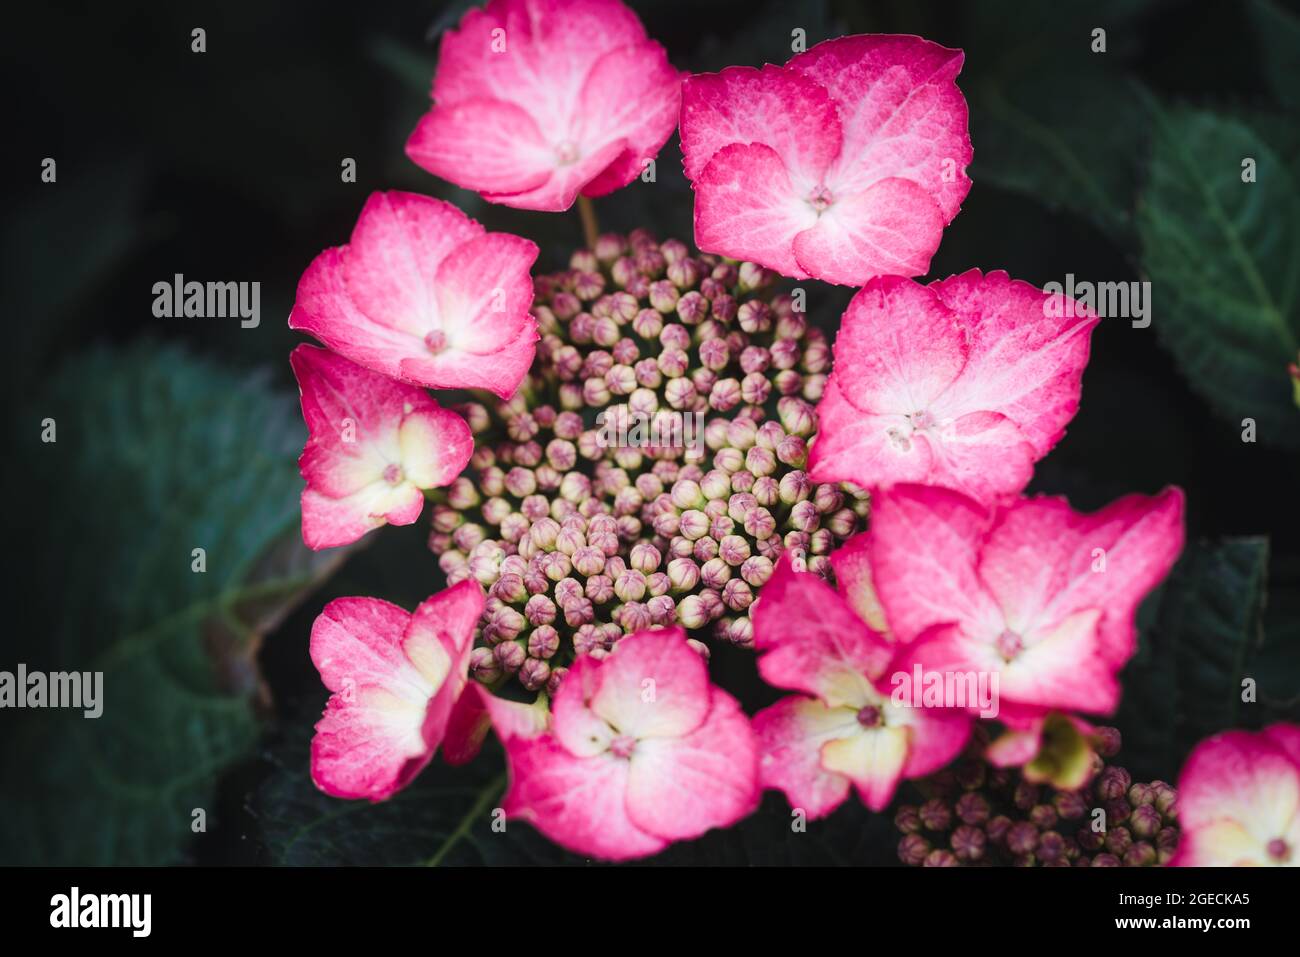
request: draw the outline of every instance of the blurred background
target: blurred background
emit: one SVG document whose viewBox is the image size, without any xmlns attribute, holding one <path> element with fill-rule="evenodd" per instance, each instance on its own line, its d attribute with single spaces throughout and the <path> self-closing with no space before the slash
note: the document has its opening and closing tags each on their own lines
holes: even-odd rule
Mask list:
<svg viewBox="0 0 1300 957">
<path fill-rule="evenodd" d="M 415 786 L 380 808 L 323 798 L 307 779 L 307 742 L 326 695 L 306 653 L 311 619 L 332 596 L 370 594 L 412 607 L 443 583 L 421 525 L 381 531 L 353 550 L 312 556 L 298 542 L 296 459 L 305 437 L 286 356 L 300 337 L 285 326 L 299 275 L 321 249 L 344 242 L 369 191 L 396 188 L 443 196 L 486 224 L 539 242 L 542 270 L 561 268 L 582 237 L 578 216 L 496 208 L 425 173 L 405 158 L 402 144 L 427 106 L 439 35 L 469 3 L 49 3 L 7 26 L 3 40 L 7 111 L 0 295 L 6 329 L 5 620 L 0 669 L 105 671 L 104 714 L 0 710 L 0 864 L 555 862 L 571 860 L 522 826 L 492 836 L 469 815 L 502 771 L 493 751 L 465 770 L 432 765 Z M 1172 578 L 1143 608 L 1141 652 L 1124 674 L 1123 757 L 1136 776 L 1173 778 L 1192 743 L 1215 730 L 1295 716 L 1300 702 L 1300 412 L 1289 374 L 1300 337 L 1300 22 L 1296 3 L 1109 0 L 1070 3 L 655 0 L 631 3 L 677 67 L 694 72 L 788 60 L 795 29 L 813 43 L 849 32 L 914 33 L 967 52 L 959 84 L 970 101 L 974 186 L 933 262 L 932 278 L 978 266 L 1034 282 L 1150 280 L 1152 326 L 1107 319 L 1096 332 L 1079 414 L 1061 445 L 1039 465 L 1033 490 L 1068 494 L 1076 507 L 1093 509 L 1121 494 L 1179 484 L 1188 492 L 1189 548 Z M 672 862 L 882 863 L 894 860 L 888 816 L 868 816 L 854 801 L 804 835 L 790 835 L 789 809 L 772 797 L 751 822 L 670 851 Z M 602 227 L 691 239 L 691 195 L 674 138 L 660 155 L 656 183 L 636 183 L 596 203 Z M 191 280 L 261 282 L 261 325 L 245 330 L 236 319 L 155 318 L 152 286 L 179 273 Z M 769 702 L 746 655 L 720 653 L 723 680 L 753 709 Z M 832 330 L 851 292 L 810 284 L 810 317 Z M 1258 701 L 1241 703 L 1241 676 L 1259 679 Z M 1256 183 L 1241 183 L 1243 158 L 1256 160 Z M 191 52 L 192 29 L 206 30 L 206 53 Z M 356 183 L 340 180 L 343 159 L 356 160 Z M 44 159 L 55 159 L 56 181 L 42 181 Z"/>
</svg>

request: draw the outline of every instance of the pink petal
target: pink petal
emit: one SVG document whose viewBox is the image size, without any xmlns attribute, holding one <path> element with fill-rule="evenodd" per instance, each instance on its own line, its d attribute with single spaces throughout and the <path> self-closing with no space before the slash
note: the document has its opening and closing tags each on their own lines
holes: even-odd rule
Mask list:
<svg viewBox="0 0 1300 957">
<path fill-rule="evenodd" d="M 1061 498 L 1024 499 L 1000 516 L 990 534 L 979 564 L 979 575 L 1006 613 L 1009 627 L 1025 632 L 1054 623 L 1069 615 L 1088 608 L 1100 609 L 1103 616 L 1099 624 L 1100 653 L 1113 668 L 1127 661 L 1136 646 L 1134 616 L 1141 601 L 1167 574 L 1183 547 L 1183 494 L 1173 487 L 1152 498 L 1132 494 L 1092 514 L 1077 513 Z"/>
<path fill-rule="evenodd" d="M 436 689 L 405 656 L 401 644 L 410 616 L 400 608 L 377 599 L 345 598 L 331 602 L 313 624 L 310 646 L 312 659 L 328 688 L 333 692 L 312 742 L 312 779 L 320 789 L 335 797 L 385 799 L 407 784 L 432 756 L 422 732 L 428 701 Z"/>
<path fill-rule="evenodd" d="M 661 737 L 639 740 L 631 756 L 627 796 L 628 815 L 638 828 L 669 841 L 696 838 L 712 828 L 726 828 L 754 811 L 761 793 L 757 779 L 757 754 L 752 729 L 736 700 L 716 687 L 712 692 L 709 713 L 701 726 L 683 737 Z"/>
<path fill-rule="evenodd" d="M 600 687 L 603 676 L 602 663 L 587 655 L 581 655 L 573 663 L 559 688 L 551 705 L 552 724 L 556 740 L 568 751 L 578 757 L 589 757 L 606 752 L 616 733 L 607 721 L 592 710 L 592 700 Z"/>
<path fill-rule="evenodd" d="M 494 99 L 472 98 L 444 105 L 436 105 L 422 117 L 406 143 L 405 151 L 410 159 L 427 171 L 467 189 L 484 192 L 515 193 L 536 189 L 549 181 L 557 164 L 553 149 L 547 144 L 530 113 L 511 103 Z"/>
<path fill-rule="evenodd" d="M 475 630 L 486 603 L 482 588 L 475 579 L 466 579 L 428 598 L 413 613 L 403 641 L 403 650 L 409 660 L 426 677 L 442 674 L 436 692 L 429 700 L 422 733 L 430 753 L 441 743 L 455 705 L 466 687 L 468 663 Z"/>
<path fill-rule="evenodd" d="M 567 210 L 591 182 L 604 181 L 603 175 L 612 164 L 619 163 L 629 151 L 626 140 L 621 139 L 601 145 L 570 163 L 562 163 L 555 168 L 547 182 L 533 189 L 508 193 L 486 192 L 482 194 L 486 200 L 515 208 L 555 212 Z"/>
<path fill-rule="evenodd" d="M 839 113 L 823 86 L 794 71 L 769 64 L 761 69 L 733 66 L 714 74 L 700 74 L 687 77 L 682 86 L 681 139 L 686 177 L 696 182 L 719 152 L 731 145 L 762 144 L 774 151 L 802 199 L 818 183 L 840 153 L 841 142 Z M 760 187 L 761 181 L 755 180 L 750 187 Z"/>
<path fill-rule="evenodd" d="M 492 728 L 504 743 L 514 737 L 536 737 L 547 732 L 550 714 L 546 707 L 509 700 L 496 696 L 476 681 L 469 681 L 453 709 L 443 742 L 443 756 L 449 765 L 463 765 L 477 756 L 488 731 Z"/>
<path fill-rule="evenodd" d="M 309 487 L 304 490 L 301 497 L 302 526 L 304 543 L 314 551 L 353 543 L 370 531 L 385 524 L 399 526 L 413 524 L 418 518 L 424 506 L 424 492 L 410 483 L 392 490 L 380 481 L 352 494 L 337 498 L 328 496 Z"/>
<path fill-rule="evenodd" d="M 637 827 L 629 817 L 626 798 L 629 778 L 629 762 L 607 753 L 592 757 L 571 756 L 550 734 L 532 738 L 514 737 L 506 742 L 511 781 L 502 805 L 508 818 L 527 821 L 556 843 L 576 852 L 607 860 L 625 860 L 654 854 L 666 847 L 668 842 Z"/>
<path fill-rule="evenodd" d="M 827 282 L 859 286 L 876 276 L 896 274 L 910 276 L 928 273 L 931 258 L 939 246 L 945 222 L 942 212 L 930 194 L 910 180 L 898 178 L 881 179 L 860 192 L 830 192 L 835 200 L 817 219 L 815 225 L 795 237 L 793 249 L 798 264 L 806 273 Z"/>
<path fill-rule="evenodd" d="M 844 139 L 840 160 L 827 179 L 846 192 L 866 188 L 891 176 L 911 180 L 929 194 L 941 209 L 944 224 L 952 220 L 971 186 L 965 170 L 972 157 L 966 100 L 954 82 L 963 62 L 963 53 L 913 36 L 863 35 L 828 40 L 793 58 L 787 66 L 812 78 L 827 89 L 839 107 Z"/>
<path fill-rule="evenodd" d="M 686 644 L 686 634 L 679 626 L 668 629 L 643 631 L 621 638 L 612 653 L 602 661 L 589 707 L 618 732 L 638 738 L 682 737 L 699 728 L 708 715 L 710 706 L 710 687 L 707 667 L 702 658 Z"/>
<path fill-rule="evenodd" d="M 760 752 L 760 777 L 763 787 L 783 790 L 792 807 L 802 809 L 811 820 L 824 817 L 840 805 L 848 795 L 850 784 L 848 777 L 825 770 L 821 763 L 821 749 L 828 742 L 856 730 L 858 725 L 853 711 L 842 708 L 828 708 L 818 699 L 795 695 L 781 699 L 775 704 L 758 712 L 752 721 Z"/>
<path fill-rule="evenodd" d="M 1200 742 L 1186 761 L 1178 781 L 1178 814 L 1183 836 L 1175 863 L 1196 866 L 1232 866 L 1280 863 L 1267 852 L 1271 841 L 1283 840 L 1293 856 L 1300 850 L 1300 768 L 1287 749 L 1274 742 L 1294 735 L 1293 729 L 1286 737 L 1276 735 L 1276 727 L 1260 733 L 1229 731 Z"/>
<path fill-rule="evenodd" d="M 872 521 L 867 547 L 878 594 L 896 639 L 909 643 L 933 625 L 944 622 L 968 622 L 1001 630 L 1001 613 L 984 588 L 976 572 L 989 517 L 974 501 L 947 490 L 925 486 L 904 485 L 873 495 Z"/>
<path fill-rule="evenodd" d="M 696 244 L 703 251 L 756 262 L 797 278 L 806 278 L 794 256 L 793 245 L 795 236 L 816 223 L 816 212 L 799 196 L 779 155 L 764 143 L 726 145 L 715 154 L 696 180 L 695 231 Z"/>
<path fill-rule="evenodd" d="M 852 781 L 861 799 L 871 810 L 879 812 L 890 803 L 907 761 L 909 734 L 908 728 L 883 726 L 869 729 L 860 727 L 850 736 L 829 741 L 821 749 L 821 764 L 829 771 L 844 775 Z"/>
<path fill-rule="evenodd" d="M 834 346 L 834 377 L 851 403 L 861 411 L 881 415 L 911 415 L 927 410 L 952 384 L 966 367 L 968 347 L 958 317 L 927 287 L 896 275 L 874 279 L 855 295 L 846 310 Z"/>
<path fill-rule="evenodd" d="M 810 450 L 810 476 L 821 482 L 851 481 L 868 488 L 890 487 L 895 484 L 924 482 L 933 471 L 933 452 L 926 434 L 912 431 L 910 420 L 902 415 L 875 415 L 863 412 L 851 403 L 840 386 L 836 376 L 832 375 L 817 409 L 819 429 Z"/>
<path fill-rule="evenodd" d="M 1007 500 L 1012 494 L 1007 490 L 1023 488 L 1031 480 L 1036 457 L 1035 450 L 1015 423 L 999 412 L 978 411 L 963 415 L 934 432 L 929 438 L 932 460 L 931 477 L 977 501 L 989 503 Z"/>
<path fill-rule="evenodd" d="M 831 587 L 814 574 L 794 572 L 789 556 L 783 554 L 754 611 L 754 639 L 756 649 L 764 653 L 759 662 L 759 672 L 769 684 L 818 696 L 829 706 L 862 706 L 871 695 L 871 680 L 885 671 L 894 649 L 882 636 L 872 630 Z"/>
<path fill-rule="evenodd" d="M 830 558 L 838 591 L 857 615 L 875 631 L 888 637 L 889 627 L 873 581 L 869 557 L 869 534 L 864 532 L 851 537 L 836 551 L 831 554 Z"/>
<path fill-rule="evenodd" d="M 1027 283 L 1011 279 L 1001 270 L 982 275 L 976 269 L 931 285 L 941 300 L 962 318 L 970 338 L 970 355 L 964 375 L 937 404 L 947 418 L 975 411 L 1000 412 L 1016 424 L 1041 459 L 1064 434 L 1064 427 L 1077 411 L 1083 371 L 1089 358 L 1090 335 L 1098 320 L 1077 306 L 1074 317 L 1053 317 L 1046 304 L 1061 302 Z"/>
</svg>

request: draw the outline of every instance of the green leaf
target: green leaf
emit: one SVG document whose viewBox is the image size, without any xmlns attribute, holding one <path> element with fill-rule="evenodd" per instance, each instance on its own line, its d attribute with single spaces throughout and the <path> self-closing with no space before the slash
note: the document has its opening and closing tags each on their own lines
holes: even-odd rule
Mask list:
<svg viewBox="0 0 1300 957">
<path fill-rule="evenodd" d="M 1122 675 L 1123 699 L 1116 723 L 1125 738 L 1120 760 L 1142 779 L 1161 777 L 1172 780 L 1192 746 L 1206 736 L 1231 727 L 1264 724 L 1264 714 L 1242 703 L 1242 679 L 1254 676 L 1263 686 L 1269 679 L 1253 671 L 1254 658 L 1261 648 L 1269 553 L 1268 538 L 1252 537 L 1189 545 L 1161 592 L 1148 601 L 1141 614 L 1139 651 Z"/>
<path fill-rule="evenodd" d="M 103 673 L 101 717 L 88 720 L 80 710 L 50 709 L 6 713 L 0 759 L 0 862 L 51 864 L 155 864 L 177 861 L 190 838 L 193 810 L 211 811 L 215 777 L 256 742 L 253 701 L 266 698 L 254 661 L 260 635 L 281 619 L 293 601 L 341 555 L 311 555 L 299 541 L 296 458 L 305 437 L 291 397 L 177 349 L 145 344 L 120 353 L 101 349 L 70 361 L 14 420 L 18 459 L 25 465 L 5 476 L 5 500 L 17 504 L 13 541 L 23 543 L 22 570 L 5 583 L 13 630 L 1 667 Z M 42 419 L 54 419 L 57 442 L 41 442 Z M 205 549 L 206 572 L 194 572 L 195 548 Z"/>
<path fill-rule="evenodd" d="M 1300 19 L 1284 10 L 1270 0 L 1252 0 L 1249 9 L 1260 47 L 1263 71 L 1276 100 L 1282 105 L 1293 110 L 1300 110 Z"/>
<path fill-rule="evenodd" d="M 1297 295 L 1300 290 L 1300 193 L 1290 170 L 1264 137 L 1240 120 L 1182 107 L 1167 111 L 1154 103 L 1155 135 L 1148 179 L 1138 212 L 1143 268 L 1152 283 L 1153 324 L 1194 389 L 1235 426 L 1248 417 L 1256 421 L 1259 441 L 1300 448 L 1300 414 L 1292 401 L 1287 365 L 1295 360 L 1300 337 Z M 1256 183 L 1242 182 L 1244 158 L 1256 160 Z"/>
</svg>

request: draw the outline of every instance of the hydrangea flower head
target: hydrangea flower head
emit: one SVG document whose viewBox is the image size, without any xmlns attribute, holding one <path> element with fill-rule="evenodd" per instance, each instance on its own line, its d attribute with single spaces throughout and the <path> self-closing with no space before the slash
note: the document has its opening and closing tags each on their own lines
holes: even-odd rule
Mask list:
<svg viewBox="0 0 1300 957">
<path fill-rule="evenodd" d="M 534 357 L 537 331 L 530 313 L 532 286 L 529 271 L 539 252 L 534 243 L 509 234 L 490 233 L 450 204 L 424 196 L 396 191 L 372 193 L 359 217 L 348 245 L 325 250 L 313 261 L 300 280 L 289 326 L 313 334 L 332 350 L 378 373 L 412 384 L 436 388 L 485 388 L 504 398 L 514 393 Z"/>
<path fill-rule="evenodd" d="M 409 157 L 429 172 L 483 195 L 489 201 L 526 209 L 558 211 L 570 208 L 578 195 L 600 196 L 624 186 L 640 174 L 675 129 L 680 99 L 680 80 L 661 47 L 649 39 L 635 14 L 618 0 L 492 0 L 485 9 L 470 9 L 458 27 L 445 33 L 432 92 L 434 104 L 411 135 L 406 147 Z"/>
<path fill-rule="evenodd" d="M 763 785 L 783 790 L 793 806 L 803 809 L 810 818 L 823 817 L 842 803 L 853 785 L 866 805 L 879 812 L 891 801 L 899 779 L 925 776 L 944 766 L 961 751 L 970 733 L 971 719 L 960 709 L 903 707 L 895 703 L 895 645 L 856 615 L 849 605 L 816 575 L 794 572 L 790 558 L 784 556 L 763 592 L 755 614 L 755 648 L 763 653 L 758 668 L 768 684 L 800 691 L 759 712 L 753 721 L 762 756 L 760 766 Z M 902 700 L 911 701 L 910 690 L 901 688 Z"/>
<path fill-rule="evenodd" d="M 600 660 L 588 655 L 578 658 L 553 700 L 550 730 L 537 735 L 516 734 L 505 737 L 511 779 L 503 807 L 508 817 L 527 820 L 561 846 L 602 859 L 621 860 L 656 854 L 672 842 L 696 838 L 711 828 L 727 827 L 752 812 L 758 799 L 756 751 L 748 720 L 730 695 L 710 683 L 705 660 L 689 645 L 681 628 L 638 632 L 623 639 L 612 654 Z"/>
<path fill-rule="evenodd" d="M 469 427 L 462 417 L 441 407 L 422 389 L 386 378 L 329 351 L 309 345 L 299 345 L 289 357 L 300 387 L 302 410 L 309 429 L 309 438 L 300 459 L 300 470 L 307 483 L 301 502 L 303 537 L 310 548 L 318 549 L 348 544 L 382 524 L 409 525 L 417 519 L 425 503 L 423 490 L 450 484 L 469 461 L 474 446 Z"/>
<path fill-rule="evenodd" d="M 329 603 L 313 624 L 310 647 L 312 660 L 332 694 L 312 742 L 311 775 L 318 788 L 334 797 L 384 800 L 409 783 L 429 761 L 443 739 L 452 711 L 466 684 L 468 659 L 475 623 L 481 612 L 485 596 L 474 582 L 465 582 L 430 597 L 411 614 L 387 602 L 372 598 L 340 598 Z"/>
<path fill-rule="evenodd" d="M 1178 866 L 1300 866 L 1300 726 L 1279 722 L 1259 732 L 1231 731 L 1213 736 L 1197 745 L 1188 759 L 1179 778 L 1178 811 L 1184 834 L 1171 864 Z"/>
<path fill-rule="evenodd" d="M 749 608 L 783 551 L 792 549 L 806 569 L 829 577 L 831 552 L 860 527 L 868 504 L 860 490 L 811 481 L 806 470 L 807 444 L 817 427 L 812 403 L 820 396 L 830 358 L 825 336 L 773 288 L 774 274 L 748 263 L 738 265 L 695 254 L 683 243 L 636 231 L 628 236 L 609 234 L 571 258 L 569 270 L 538 277 L 535 312 L 543 334 L 534 366 L 517 397 L 473 410 L 477 448 L 467 471 L 449 487 L 446 503 L 434 507 L 430 545 L 451 582 L 472 577 L 489 590 L 473 674 L 488 685 L 512 675 L 530 691 L 550 687 L 579 654 L 605 654 L 627 633 L 674 624 L 745 647 L 753 642 Z M 639 424 L 642 440 L 604 428 L 627 420 Z"/>
<path fill-rule="evenodd" d="M 920 483 L 954 489 L 989 506 L 1016 496 L 1032 477 L 1034 464 L 1054 446 L 1078 408 L 1083 370 L 1088 361 L 1091 332 L 1098 320 L 1081 307 L 1073 308 L 1000 271 L 985 274 L 972 270 L 926 286 L 894 276 L 873 280 L 850 302 L 835 342 L 835 366 L 819 409 L 822 429 L 811 453 L 811 472 L 819 481 L 850 480 L 864 487 L 886 489 L 898 483 Z"/>
<path fill-rule="evenodd" d="M 718 73 L 691 76 L 683 83 L 681 133 L 686 175 L 694 184 L 696 243 L 705 251 L 752 260 L 789 276 L 857 286 L 882 273 L 910 276 L 925 274 L 947 223 L 955 216 L 971 184 L 964 171 L 972 158 L 966 101 L 955 83 L 964 54 L 912 36 L 864 35 L 828 40 L 791 59 L 784 67 L 730 67 Z"/>
</svg>

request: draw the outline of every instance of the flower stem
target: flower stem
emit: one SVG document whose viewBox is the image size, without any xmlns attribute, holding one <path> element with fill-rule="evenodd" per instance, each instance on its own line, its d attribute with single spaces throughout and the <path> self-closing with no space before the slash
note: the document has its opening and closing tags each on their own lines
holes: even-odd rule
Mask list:
<svg viewBox="0 0 1300 957">
<path fill-rule="evenodd" d="M 589 249 L 594 250 L 599 233 L 599 228 L 592 200 L 588 196 L 578 195 L 578 208 L 581 218 L 584 233 L 585 243 Z"/>
</svg>

